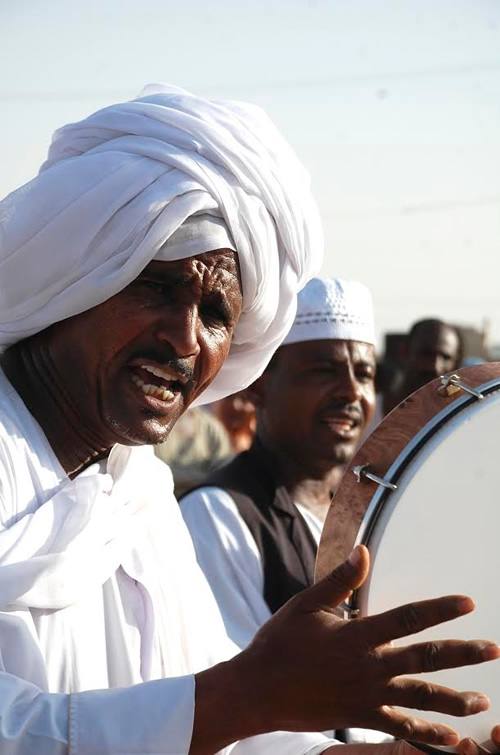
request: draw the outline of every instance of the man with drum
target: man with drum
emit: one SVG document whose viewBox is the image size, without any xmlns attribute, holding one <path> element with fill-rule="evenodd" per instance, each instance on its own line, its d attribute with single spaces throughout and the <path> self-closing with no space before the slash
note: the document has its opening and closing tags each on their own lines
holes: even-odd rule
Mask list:
<svg viewBox="0 0 500 755">
<path fill-rule="evenodd" d="M 233 755 L 332 752 L 332 742 L 320 734 L 299 733 L 358 724 L 431 743 L 456 744 L 457 736 L 449 727 L 428 723 L 392 708 L 394 704 L 465 715 L 483 710 L 489 704 L 482 695 L 421 683 L 405 676 L 427 669 L 479 663 L 499 657 L 496 643 L 444 641 L 391 649 L 390 641 L 470 612 L 472 600 L 454 596 L 425 601 L 354 622 L 338 621 L 333 611 L 368 575 L 368 554 L 361 546 L 328 578 L 293 599 L 261 629 L 253 643 L 239 655 L 226 637 L 216 605 L 195 560 L 192 545 L 169 487 L 172 478 L 148 445 L 162 440 L 190 402 L 231 393 L 254 381 L 291 326 L 296 292 L 319 264 L 319 229 L 304 170 L 266 117 L 256 108 L 195 97 L 175 88 L 161 88 L 131 102 L 114 105 L 58 132 L 40 176 L 0 204 L 0 342 L 3 348 L 0 394 L 0 751 L 9 755 L 147 755 L 208 755 L 231 745 Z M 385 755 L 412 750 L 401 743 L 379 746 Z"/>
<path fill-rule="evenodd" d="M 298 295 L 297 313 L 291 329 L 262 376 L 245 392 L 257 409 L 256 437 L 251 449 L 240 454 L 227 465 L 211 474 L 202 484 L 181 498 L 181 510 L 193 540 L 199 562 L 217 599 L 229 636 L 241 647 L 246 646 L 259 627 L 292 596 L 314 582 L 314 564 L 323 523 L 342 475 L 373 416 L 375 400 L 375 334 L 372 301 L 370 291 L 360 282 L 329 278 L 313 278 Z"/>
</svg>

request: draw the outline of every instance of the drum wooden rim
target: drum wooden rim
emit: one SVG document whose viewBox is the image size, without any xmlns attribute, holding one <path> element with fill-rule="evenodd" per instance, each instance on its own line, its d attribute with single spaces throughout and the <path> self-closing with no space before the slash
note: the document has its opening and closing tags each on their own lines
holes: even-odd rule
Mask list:
<svg viewBox="0 0 500 755">
<path fill-rule="evenodd" d="M 442 411 L 458 402 L 463 403 L 463 391 L 447 396 L 440 389 L 442 381 L 438 378 L 413 393 L 390 412 L 375 429 L 359 449 L 345 473 L 328 513 L 323 530 L 316 562 L 315 580 L 321 579 L 343 562 L 349 555 L 356 541 L 367 511 L 378 489 L 376 484 L 366 481 L 358 482 L 352 470 L 356 466 L 369 464 L 371 470 L 383 478 L 393 463 L 420 431 Z M 473 389 L 500 378 L 500 362 L 491 362 L 458 369 L 456 373 L 464 383 Z"/>
</svg>

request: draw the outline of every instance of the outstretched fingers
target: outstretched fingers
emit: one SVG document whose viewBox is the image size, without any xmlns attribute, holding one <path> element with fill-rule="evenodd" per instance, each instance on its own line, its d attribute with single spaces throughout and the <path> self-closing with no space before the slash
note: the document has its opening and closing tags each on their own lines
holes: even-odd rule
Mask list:
<svg viewBox="0 0 500 755">
<path fill-rule="evenodd" d="M 432 723 L 425 720 L 408 715 L 389 706 L 382 706 L 377 712 L 372 727 L 387 732 L 397 738 L 440 746 L 456 746 L 459 741 L 459 736 L 455 730 L 443 724 Z"/>
<path fill-rule="evenodd" d="M 500 648 L 493 642 L 478 640 L 463 641 L 457 640 L 442 640 L 440 641 L 425 642 L 399 647 L 384 646 L 375 651 L 375 655 L 383 666 L 388 677 L 426 672 L 433 672 L 437 670 L 477 664 L 496 659 L 500 657 Z"/>
<path fill-rule="evenodd" d="M 462 692 L 436 684 L 409 678 L 395 678 L 388 684 L 386 698 L 388 705 L 394 705 L 422 710 L 429 710 L 455 716 L 467 716 L 488 710 L 490 704 L 489 699 L 481 693 L 468 691 Z"/>
<path fill-rule="evenodd" d="M 414 634 L 428 628 L 456 618 L 471 612 L 474 608 L 474 602 L 469 597 L 456 595 L 410 603 L 361 620 L 366 639 L 367 645 L 373 647 L 390 642 L 392 640 Z"/>
</svg>

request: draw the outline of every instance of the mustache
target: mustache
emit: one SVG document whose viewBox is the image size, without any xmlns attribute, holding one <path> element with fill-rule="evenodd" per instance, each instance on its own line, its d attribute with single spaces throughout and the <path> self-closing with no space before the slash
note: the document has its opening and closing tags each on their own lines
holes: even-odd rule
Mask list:
<svg viewBox="0 0 500 755">
<path fill-rule="evenodd" d="M 332 413 L 336 413 L 340 412 L 353 421 L 362 422 L 364 415 L 361 406 L 357 403 L 348 403 L 341 401 L 333 401 L 323 408 L 321 414 L 326 415 Z"/>
<path fill-rule="evenodd" d="M 163 354 L 151 350 L 137 355 L 140 358 L 148 359 L 161 365 L 166 368 L 170 369 L 175 373 L 189 381 L 192 381 L 194 377 L 194 367 L 192 364 L 192 359 L 186 358 L 181 358 L 169 356 L 167 357 Z"/>
</svg>

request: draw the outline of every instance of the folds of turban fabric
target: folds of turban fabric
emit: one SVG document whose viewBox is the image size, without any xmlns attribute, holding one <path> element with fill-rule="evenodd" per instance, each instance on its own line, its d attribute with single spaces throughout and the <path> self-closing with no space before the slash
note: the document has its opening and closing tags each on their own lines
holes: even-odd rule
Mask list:
<svg viewBox="0 0 500 755">
<path fill-rule="evenodd" d="M 4 348 L 61 320 L 98 305 L 127 286 L 161 250 L 162 258 L 176 259 L 191 256 L 182 245 L 164 245 L 187 219 L 197 215 L 221 219 L 237 251 L 242 275 L 244 304 L 228 359 L 212 385 L 201 398 L 208 402 L 239 390 L 258 377 L 290 328 L 295 312 L 296 294 L 319 269 L 322 257 L 322 232 L 317 210 L 309 188 L 309 178 L 295 154 L 260 108 L 237 102 L 206 100 L 169 85 L 152 85 L 136 100 L 107 107 L 78 123 L 68 125 L 56 132 L 47 159 L 36 178 L 0 202 L 0 347 Z"/>
</svg>

